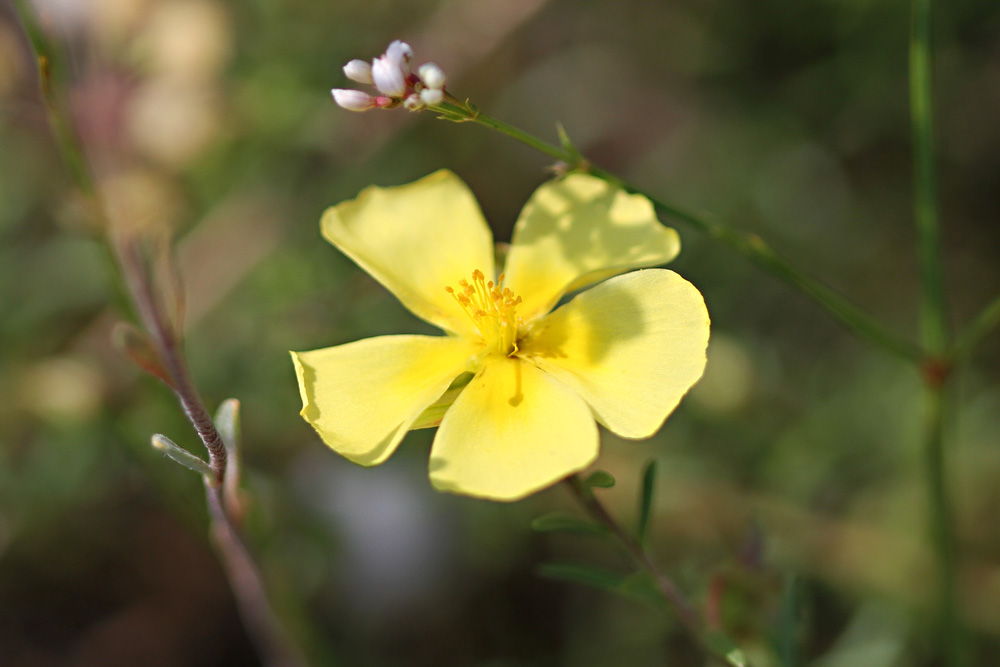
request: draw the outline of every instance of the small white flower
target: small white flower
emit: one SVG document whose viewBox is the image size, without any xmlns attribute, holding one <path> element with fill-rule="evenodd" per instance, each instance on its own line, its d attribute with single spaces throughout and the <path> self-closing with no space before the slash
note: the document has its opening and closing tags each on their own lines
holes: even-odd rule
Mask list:
<svg viewBox="0 0 1000 667">
<path fill-rule="evenodd" d="M 372 67 L 368 62 L 358 59 L 354 59 L 349 62 L 343 67 L 343 71 L 347 78 L 358 83 L 373 84 L 372 73 Z"/>
<path fill-rule="evenodd" d="M 421 95 L 415 93 L 410 95 L 409 95 L 403 103 L 406 108 L 411 111 L 415 111 L 423 109 L 425 105 Z"/>
<path fill-rule="evenodd" d="M 445 87 L 446 79 L 445 75 L 442 69 L 434 63 L 429 62 L 421 65 L 418 71 L 419 76 L 426 86 L 431 89 L 441 90 Z"/>
<path fill-rule="evenodd" d="M 444 94 L 442 90 L 434 88 L 425 88 L 420 91 L 420 98 L 424 105 L 431 106 L 438 104 L 443 100 Z"/>
<path fill-rule="evenodd" d="M 353 111 L 366 111 L 376 106 L 376 98 L 362 91 L 350 89 L 333 89 L 331 92 L 336 103 L 342 108 Z"/>
<path fill-rule="evenodd" d="M 395 40 L 389 46 L 383 55 L 383 59 L 387 60 L 403 72 L 404 77 L 410 75 L 410 64 L 413 54 L 411 47 L 406 43 L 399 40 Z"/>
<path fill-rule="evenodd" d="M 444 72 L 436 63 L 426 63 L 420 66 L 418 76 L 411 73 L 412 49 L 408 44 L 400 40 L 395 40 L 389 45 L 384 53 L 369 63 L 359 59 L 350 60 L 342 69 L 348 79 L 361 83 L 373 85 L 376 90 L 374 96 L 358 90 L 336 89 L 332 91 L 334 99 L 341 107 L 354 111 L 363 111 L 373 108 L 393 108 L 401 105 L 413 111 L 440 104 L 444 100 L 446 79 Z"/>
<path fill-rule="evenodd" d="M 392 61 L 387 55 L 373 61 L 371 73 L 375 87 L 382 93 L 390 97 L 402 97 L 406 92 L 406 75 L 400 66 Z"/>
</svg>

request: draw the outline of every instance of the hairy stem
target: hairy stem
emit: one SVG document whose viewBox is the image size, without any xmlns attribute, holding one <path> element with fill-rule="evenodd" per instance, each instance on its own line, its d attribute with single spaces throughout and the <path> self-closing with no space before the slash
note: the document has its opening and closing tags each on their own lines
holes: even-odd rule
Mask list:
<svg viewBox="0 0 1000 667">
<path fill-rule="evenodd" d="M 151 277 L 146 269 L 140 242 L 134 238 L 125 238 L 118 243 L 118 256 L 121 268 L 134 305 L 157 350 L 168 380 L 188 418 L 208 452 L 210 465 L 215 474 L 214 484 L 221 484 L 225 473 L 227 457 L 225 446 L 191 380 L 185 357 L 172 324 L 166 318 Z"/>
</svg>

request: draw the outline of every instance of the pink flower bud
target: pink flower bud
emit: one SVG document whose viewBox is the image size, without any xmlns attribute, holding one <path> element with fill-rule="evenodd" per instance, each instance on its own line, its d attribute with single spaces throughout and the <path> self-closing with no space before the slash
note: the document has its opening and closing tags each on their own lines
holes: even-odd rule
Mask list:
<svg viewBox="0 0 1000 667">
<path fill-rule="evenodd" d="M 365 111 L 375 107 L 377 102 L 375 98 L 364 92 L 351 89 L 333 89 L 331 92 L 336 103 L 343 108 L 352 111 Z"/>
<path fill-rule="evenodd" d="M 366 84 L 372 84 L 373 82 L 371 71 L 371 66 L 368 62 L 358 59 L 354 59 L 349 62 L 343 67 L 343 71 L 347 78 L 353 81 Z"/>
<path fill-rule="evenodd" d="M 436 90 L 440 90 L 445 87 L 446 79 L 445 75 L 442 69 L 434 63 L 426 63 L 421 65 L 418 71 L 420 78 L 427 87 Z"/>
</svg>

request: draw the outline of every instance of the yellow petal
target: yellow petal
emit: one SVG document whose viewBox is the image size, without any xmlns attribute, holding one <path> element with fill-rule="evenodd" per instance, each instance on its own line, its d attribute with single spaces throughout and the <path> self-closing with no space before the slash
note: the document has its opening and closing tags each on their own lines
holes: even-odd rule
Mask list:
<svg viewBox="0 0 1000 667">
<path fill-rule="evenodd" d="M 321 224 L 324 237 L 392 292 L 411 312 L 444 330 L 457 333 L 473 333 L 474 329 L 468 317 L 451 295 L 444 290 L 448 285 L 457 288 L 460 279 L 469 280 L 473 270 L 478 269 L 488 277 L 494 274 L 494 255 L 492 235 L 474 197 L 465 184 L 453 172 L 442 170 L 413 183 L 391 188 L 368 187 L 357 198 L 326 209 Z"/>
<path fill-rule="evenodd" d="M 600 179 L 586 174 L 572 174 L 563 179 L 544 184 L 533 194 L 517 221 L 505 267 L 506 285 L 524 300 L 517 312 L 527 321 L 548 312 L 563 294 L 633 268 L 659 265 L 671 260 L 679 253 L 680 243 L 677 233 L 659 222 L 650 201 L 641 195 L 630 195 Z"/>
<path fill-rule="evenodd" d="M 329 348 L 291 354 L 295 365 L 303 406 L 301 414 L 329 447 L 356 463 L 375 466 L 390 456 L 418 416 L 446 390 L 453 379 L 464 371 L 467 360 L 476 350 L 477 344 L 470 339 L 427 336 L 383 336 Z"/>
<path fill-rule="evenodd" d="M 434 486 L 442 490 L 496 500 L 517 500 L 588 466 L 598 456 L 599 440 L 596 425 L 587 405 L 570 390 L 529 364 L 512 357 L 488 361 L 481 373 L 469 383 L 446 414 L 434 441 L 430 465 L 430 477 Z"/>
<path fill-rule="evenodd" d="M 684 395 L 703 373 L 709 334 L 709 317 L 703 298 L 695 287 L 672 271 L 651 269 L 615 277 L 580 294 L 551 314 L 537 321 L 522 342 L 519 354 L 578 392 L 590 405 L 599 421 L 615 433 L 627 438 L 645 438 L 656 432 Z"/>
</svg>

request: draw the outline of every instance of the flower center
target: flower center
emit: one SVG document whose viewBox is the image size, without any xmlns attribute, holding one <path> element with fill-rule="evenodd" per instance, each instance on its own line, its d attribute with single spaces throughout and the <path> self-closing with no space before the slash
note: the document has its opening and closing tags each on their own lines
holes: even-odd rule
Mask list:
<svg viewBox="0 0 1000 667">
<path fill-rule="evenodd" d="M 500 274 L 497 284 L 492 281 L 486 281 L 484 274 L 478 269 L 472 272 L 472 281 L 460 280 L 458 290 L 449 286 L 444 289 L 453 296 L 473 322 L 486 344 L 486 353 L 496 353 L 503 356 L 509 356 L 517 351 L 517 336 L 521 319 L 515 316 L 516 307 L 521 301 L 521 297 L 515 297 L 511 289 L 502 287 L 505 274 Z"/>
</svg>

